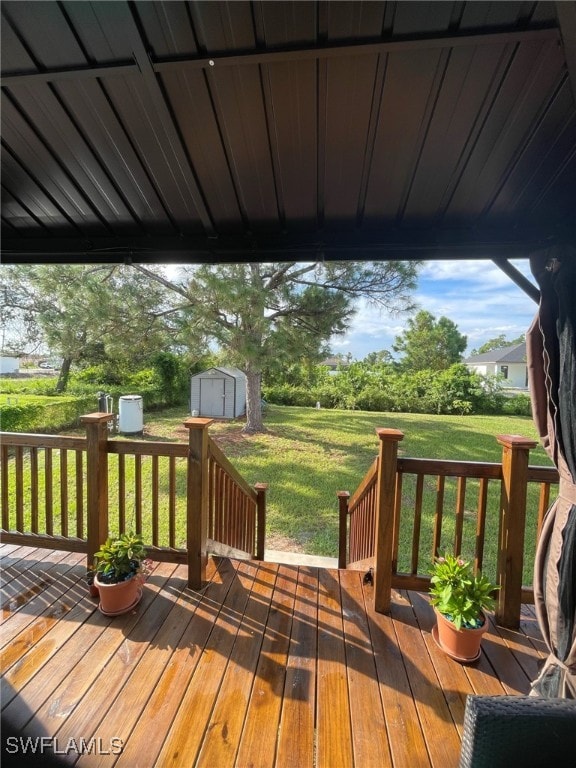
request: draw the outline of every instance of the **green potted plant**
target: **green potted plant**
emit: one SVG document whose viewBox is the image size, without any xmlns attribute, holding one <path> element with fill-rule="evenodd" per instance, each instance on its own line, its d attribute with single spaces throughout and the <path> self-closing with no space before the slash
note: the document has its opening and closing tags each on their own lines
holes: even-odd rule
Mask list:
<svg viewBox="0 0 576 768">
<path fill-rule="evenodd" d="M 140 534 L 124 533 L 115 539 L 109 537 L 95 554 L 94 565 L 94 585 L 98 590 L 100 599 L 99 608 L 106 615 L 118 615 L 126 612 L 139 603 L 142 593 L 142 586 L 150 571 L 150 562 L 146 557 L 147 553 Z"/>
<path fill-rule="evenodd" d="M 487 628 L 487 621 L 484 611 L 494 607 L 494 591 L 500 588 L 479 572 L 474 575 L 471 563 L 458 556 L 447 554 L 436 559 L 432 571 L 430 590 L 431 602 L 436 611 L 437 623 L 433 636 L 440 647 L 454 659 L 464 662 L 475 661 L 480 655 L 480 647 L 482 636 Z"/>
</svg>

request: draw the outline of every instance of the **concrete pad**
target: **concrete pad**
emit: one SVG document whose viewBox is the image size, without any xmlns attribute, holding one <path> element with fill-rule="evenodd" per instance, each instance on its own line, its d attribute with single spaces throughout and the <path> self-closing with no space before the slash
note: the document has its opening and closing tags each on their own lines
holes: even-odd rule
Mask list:
<svg viewBox="0 0 576 768">
<path fill-rule="evenodd" d="M 338 562 L 337 558 L 308 555 L 307 554 L 291 552 L 275 550 L 266 550 L 264 560 L 268 562 L 280 563 L 292 565 L 305 565 L 324 568 L 338 569 Z"/>
</svg>

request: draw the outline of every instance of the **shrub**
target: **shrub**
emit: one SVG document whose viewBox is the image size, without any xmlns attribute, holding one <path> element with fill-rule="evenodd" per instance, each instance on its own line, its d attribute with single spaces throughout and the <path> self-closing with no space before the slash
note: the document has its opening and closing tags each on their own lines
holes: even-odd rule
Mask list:
<svg viewBox="0 0 576 768">
<path fill-rule="evenodd" d="M 520 394 L 509 398 L 504 398 L 502 410 L 503 414 L 512 415 L 525 416 L 532 417 L 532 409 L 530 397 L 524 394 Z"/>
<path fill-rule="evenodd" d="M 358 409 L 369 411 L 389 411 L 393 410 L 395 403 L 394 397 L 389 388 L 383 388 L 375 384 L 371 384 L 363 389 L 359 394 L 357 400 Z"/>
<path fill-rule="evenodd" d="M 20 432 L 42 432 L 53 431 L 78 425 L 80 416 L 95 410 L 93 398 L 67 396 L 63 397 L 45 398 L 29 396 L 22 396 L 17 403 L 4 403 L 0 409 L 1 428 L 5 431 Z"/>
<path fill-rule="evenodd" d="M 49 396 L 55 395 L 56 378 L 52 377 L 29 379 L 8 379 L 0 376 L 0 393 L 11 395 L 16 394 L 40 395 Z"/>
<path fill-rule="evenodd" d="M 284 405 L 308 407 L 313 407 L 316 403 L 318 398 L 316 393 L 307 388 L 294 386 L 287 384 L 278 385 L 263 387 L 263 397 L 267 402 L 279 405 Z"/>
<path fill-rule="evenodd" d="M 165 397 L 166 404 L 170 405 L 185 402 L 187 397 L 189 384 L 189 376 L 182 359 L 169 352 L 160 352 L 153 359 L 152 363 L 156 374 L 160 381 L 160 385 Z"/>
</svg>

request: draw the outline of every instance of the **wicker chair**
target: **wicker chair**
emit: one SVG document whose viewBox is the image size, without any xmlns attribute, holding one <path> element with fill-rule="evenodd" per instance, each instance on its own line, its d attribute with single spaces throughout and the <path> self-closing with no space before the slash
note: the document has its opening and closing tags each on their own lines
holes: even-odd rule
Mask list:
<svg viewBox="0 0 576 768">
<path fill-rule="evenodd" d="M 460 768 L 556 768 L 576 768 L 576 701 L 523 696 L 485 696 L 469 695 L 466 703 L 460 763 Z"/>
</svg>

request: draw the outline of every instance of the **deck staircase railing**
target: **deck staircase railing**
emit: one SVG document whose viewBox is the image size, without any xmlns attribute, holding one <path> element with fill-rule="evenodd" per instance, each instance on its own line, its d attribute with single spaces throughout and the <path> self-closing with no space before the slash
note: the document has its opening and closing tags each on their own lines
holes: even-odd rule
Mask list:
<svg viewBox="0 0 576 768">
<path fill-rule="evenodd" d="M 501 586 L 497 598 L 496 618 L 503 626 L 517 626 L 520 613 L 520 603 L 533 601 L 532 588 L 523 586 L 523 569 L 528 547 L 535 548 L 544 516 L 549 505 L 551 485 L 558 483 L 558 473 L 554 467 L 528 466 L 529 452 L 537 443 L 519 436 L 502 435 L 497 438 L 502 447 L 502 462 L 495 463 L 422 459 L 398 457 L 398 445 L 404 435 L 397 430 L 376 430 L 380 440 L 380 452 L 352 497 L 345 491 L 339 493 L 340 524 L 339 567 L 374 568 L 375 603 L 377 610 L 384 612 L 389 609 L 391 588 L 428 590 L 430 577 L 426 574 L 435 557 L 447 550 L 462 554 L 465 546 L 473 549 L 464 553 L 473 558 L 475 569 L 493 568 L 492 576 Z M 536 510 L 527 515 L 527 502 L 536 496 Z M 491 529 L 497 528 L 498 536 L 485 537 L 488 517 Z M 400 541 L 409 543 L 400 554 Z M 528 490 L 537 485 L 536 494 Z"/>
<path fill-rule="evenodd" d="M 212 419 L 189 419 L 184 422 L 189 434 L 188 444 L 137 440 L 109 440 L 107 424 L 113 415 L 98 413 L 81 417 L 86 429 L 86 437 L 72 437 L 0 432 L 0 480 L 1 537 L 3 542 L 86 553 L 88 564 L 106 537 L 130 530 L 142 532 L 152 559 L 188 564 L 190 586 L 198 589 L 202 582 L 208 553 L 225 551 L 240 556 L 264 559 L 266 501 L 266 485 L 258 484 L 252 488 L 240 475 L 207 433 Z M 109 483 L 112 469 L 115 482 Z"/>
</svg>

